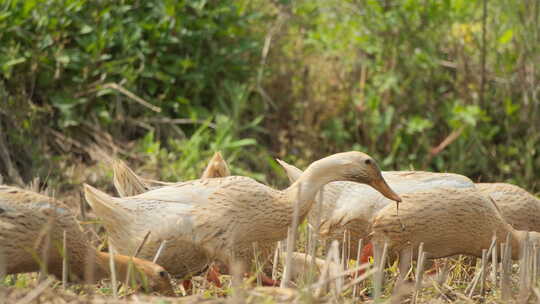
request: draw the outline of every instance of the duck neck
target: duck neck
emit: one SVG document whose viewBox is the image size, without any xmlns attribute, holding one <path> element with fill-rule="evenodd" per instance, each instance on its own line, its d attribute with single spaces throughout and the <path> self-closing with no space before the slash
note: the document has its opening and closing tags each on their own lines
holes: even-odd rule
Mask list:
<svg viewBox="0 0 540 304">
<path fill-rule="evenodd" d="M 338 178 L 331 168 L 330 164 L 327 164 L 324 159 L 312 163 L 289 188 L 285 190 L 290 198 L 292 198 L 292 205 L 294 209 L 294 204 L 298 203 L 300 217 L 305 216 L 309 211 L 313 205 L 316 195 L 323 186 L 330 182 L 339 180 Z"/>
<path fill-rule="evenodd" d="M 104 252 L 96 252 L 96 263 L 97 267 L 95 267 L 95 281 L 100 280 L 104 278 L 109 278 L 111 274 L 110 267 L 110 253 Z M 114 254 L 113 258 L 116 275 L 117 280 L 123 281 L 126 277 L 129 266 L 130 261 L 130 257 L 122 255 Z"/>
</svg>

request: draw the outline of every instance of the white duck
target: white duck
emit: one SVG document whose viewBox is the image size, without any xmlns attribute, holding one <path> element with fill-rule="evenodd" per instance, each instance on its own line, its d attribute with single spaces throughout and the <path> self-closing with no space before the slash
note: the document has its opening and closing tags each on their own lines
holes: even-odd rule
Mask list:
<svg viewBox="0 0 540 304">
<path fill-rule="evenodd" d="M 343 240 L 345 230 L 349 231 L 351 238 L 350 247 L 351 257 L 357 257 L 358 239 L 367 239 L 371 231 L 373 217 L 382 209 L 392 202 L 378 192 L 365 185 L 343 181 L 328 183 L 324 188 L 322 207 L 320 218 L 320 235 L 326 238 L 338 240 Z M 436 173 L 420 171 L 388 171 L 381 174 L 395 192 L 399 195 L 440 187 L 457 188 L 474 188 L 474 183 L 468 178 L 461 175 L 449 173 Z M 296 181 L 303 172 L 299 169 L 281 160 L 277 160 L 286 171 L 291 182 Z M 316 228 L 318 219 L 317 207 L 314 207 L 308 216 L 309 224 Z"/>
<path fill-rule="evenodd" d="M 273 189 L 250 178 L 237 176 L 221 178 L 196 180 L 154 190 L 135 196 L 124 198 L 114 198 L 85 184 L 85 197 L 96 213 L 102 220 L 109 233 L 111 244 L 120 252 L 132 252 L 147 232 L 151 231 L 149 240 L 142 250 L 140 256 L 145 258 L 154 256 L 161 242 L 167 239 L 167 248 L 158 261 L 171 273 L 180 276 L 187 276 L 201 270 L 211 261 L 216 259 L 229 264 L 236 260 L 247 264 L 251 263 L 247 253 L 252 251 L 252 242 L 273 242 L 284 239 L 291 222 L 295 203 L 297 201 L 300 219 L 304 218 L 312 207 L 315 196 L 322 186 L 332 181 L 351 181 L 368 184 L 393 200 L 400 201 L 399 196 L 392 191 L 383 178 L 377 165 L 372 158 L 362 152 L 345 152 L 326 157 L 311 164 L 295 183 L 283 191 Z M 205 253 L 206 259 L 199 259 L 201 253 Z"/>
</svg>

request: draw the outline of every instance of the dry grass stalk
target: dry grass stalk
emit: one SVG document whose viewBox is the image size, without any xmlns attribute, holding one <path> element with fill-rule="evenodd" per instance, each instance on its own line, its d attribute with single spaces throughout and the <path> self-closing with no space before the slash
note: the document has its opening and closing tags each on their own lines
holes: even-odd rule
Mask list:
<svg viewBox="0 0 540 304">
<path fill-rule="evenodd" d="M 480 292 L 483 297 L 485 293 L 485 282 L 487 266 L 487 260 L 488 258 L 486 249 L 483 249 L 482 252 L 482 262 L 480 280 Z"/>
<path fill-rule="evenodd" d="M 63 255 L 62 268 L 62 287 L 65 289 L 67 287 L 68 275 L 68 260 L 67 241 L 67 237 L 65 229 L 63 232 L 63 244 L 62 251 Z"/>
<path fill-rule="evenodd" d="M 113 247 L 109 245 L 109 264 L 111 276 L 111 281 L 113 294 L 114 298 L 118 298 L 117 289 L 117 281 L 116 274 L 114 257 L 115 251 Z"/>
<path fill-rule="evenodd" d="M 345 264 L 346 264 L 347 256 L 347 254 L 346 256 L 348 246 L 347 241 L 347 230 L 346 228 L 343 232 L 343 237 L 341 249 L 341 262 L 343 263 L 342 266 L 346 267 Z"/>
<path fill-rule="evenodd" d="M 441 288 L 441 286 L 444 284 L 439 283 L 438 280 L 432 280 L 432 285 L 437 292 L 438 292 L 440 297 L 444 298 L 446 301 L 451 303 L 452 301 L 443 291 Z M 445 260 L 445 262 L 445 267 L 447 264 Z"/>
<path fill-rule="evenodd" d="M 155 256 L 154 257 L 152 261 L 153 263 L 157 263 L 157 261 L 159 258 L 162 252 L 165 248 L 166 246 L 167 240 L 163 240 L 160 245 L 160 246 L 157 251 Z"/>
<path fill-rule="evenodd" d="M 231 268 L 231 274 L 232 276 L 231 281 L 233 290 L 231 299 L 233 303 L 243 303 L 245 298 L 245 292 L 242 286 L 244 270 L 244 266 L 241 262 L 233 261 Z"/>
<path fill-rule="evenodd" d="M 386 262 L 388 248 L 388 244 L 386 241 L 383 248 L 382 255 L 379 257 L 375 257 L 376 267 L 379 270 L 375 273 L 374 278 L 374 283 L 373 281 L 374 289 L 374 298 L 377 302 L 380 298 L 382 293 L 382 289 L 384 280 L 384 270 Z M 378 250 L 375 250 L 376 254 Z"/>
<path fill-rule="evenodd" d="M 530 244 L 529 237 L 528 233 L 527 233 L 523 242 L 522 247 L 523 245 L 522 255 L 520 260 L 519 277 L 520 282 L 519 287 L 519 294 L 518 298 L 523 300 L 527 298 L 530 293 L 531 289 L 532 267 L 532 247 Z"/>
<path fill-rule="evenodd" d="M 327 285 L 328 284 L 324 284 L 324 283 L 330 275 L 331 267 L 331 263 L 339 263 L 339 252 L 338 246 L 339 248 L 338 242 L 334 240 L 331 245 L 328 253 L 325 260 L 325 263 L 320 273 L 320 277 L 316 285 L 320 287 L 316 288 L 314 293 L 315 297 L 321 296 L 326 289 Z"/>
<path fill-rule="evenodd" d="M 444 259 L 444 263 L 442 269 L 438 272 L 435 282 L 440 286 L 442 286 L 446 281 L 448 277 L 450 270 L 449 264 L 449 260 L 448 259 Z"/>
<path fill-rule="evenodd" d="M 347 254 L 345 262 L 345 268 L 346 270 L 349 266 L 349 262 L 351 253 L 351 235 L 349 230 L 346 231 L 348 231 L 347 236 Z"/>
<path fill-rule="evenodd" d="M 43 250 L 42 253 L 39 278 L 40 283 L 48 277 L 48 266 L 49 258 L 50 242 L 51 238 L 50 236 L 54 219 L 50 217 L 44 228 L 38 237 L 34 248 L 38 251 L 40 247 Z M 43 245 L 41 246 L 39 245 L 43 239 Z"/>
<path fill-rule="evenodd" d="M 311 287 L 315 288 L 319 288 L 325 285 L 333 282 L 338 280 L 339 279 L 350 275 L 367 269 L 371 267 L 371 265 L 367 263 L 358 266 L 352 269 L 344 270 L 343 271 L 336 274 L 336 273 L 331 275 L 333 276 L 326 278 L 323 279 L 325 280 L 320 280 Z M 354 285 L 350 283 L 346 285 L 348 286 L 352 286 Z"/>
<path fill-rule="evenodd" d="M 509 301 L 511 297 L 511 285 L 510 287 L 511 279 L 510 277 L 511 273 L 511 252 L 512 250 L 510 242 L 510 235 L 507 235 L 507 241 L 505 244 L 504 255 L 502 263 L 501 284 L 501 297 L 503 301 Z"/>
<path fill-rule="evenodd" d="M 253 244 L 252 242 L 253 248 L 253 254 L 254 254 L 256 273 L 255 271 L 256 276 L 257 286 L 261 286 L 262 284 L 262 277 L 261 279 L 262 271 L 262 265 L 260 264 L 259 257 L 258 244 L 259 243 L 255 242 Z"/>
<path fill-rule="evenodd" d="M 420 264 L 422 264 L 424 263 L 424 261 L 422 261 L 422 257 L 424 252 L 423 248 L 425 243 L 421 242 L 418 247 L 417 269 L 415 277 L 416 282 L 415 285 L 415 293 L 417 289 L 417 285 L 421 284 L 421 280 L 419 283 L 419 279 L 420 275 L 419 276 L 420 268 Z M 400 279 L 398 280 L 397 284 L 401 284 L 403 282 L 400 280 L 404 280 L 407 278 L 408 274 L 408 273 L 404 275 L 400 273 L 399 276 Z M 422 269 L 423 267 L 423 265 L 422 265 Z"/>
<path fill-rule="evenodd" d="M 417 264 L 416 280 L 414 290 L 414 294 L 412 299 L 412 303 L 416 303 L 417 301 L 418 296 L 422 287 L 424 268 L 424 266 L 426 258 L 426 252 L 423 251 L 423 243 L 420 243 L 419 253 L 421 252 L 418 259 Z"/>
<path fill-rule="evenodd" d="M 532 264 L 532 280 L 533 284 L 537 282 L 538 274 L 538 255 L 539 253 L 538 246 L 539 245 L 535 244 L 533 246 L 533 252 L 532 259 L 533 257 Z"/>
<path fill-rule="evenodd" d="M 272 270 L 272 279 L 275 280 L 277 279 L 277 270 L 280 253 L 281 247 L 281 243 L 279 240 L 276 244 L 276 246 L 273 259 Z"/>
<path fill-rule="evenodd" d="M 85 201 L 83 199 L 79 199 L 79 204 L 81 220 L 84 221 L 86 221 L 86 214 Z"/>
<path fill-rule="evenodd" d="M 318 241 L 319 243 L 319 233 L 321 224 L 322 204 L 324 197 L 324 186 L 322 186 L 318 194 L 318 199 L 316 198 L 317 209 L 316 214 L 316 227 L 310 229 L 311 233 L 311 240 L 310 245 L 308 249 L 309 256 L 314 257 L 316 256 Z M 312 258 L 312 262 L 309 270 L 308 277 L 308 281 L 307 279 L 308 284 L 311 284 L 315 278 L 316 260 Z"/>
<path fill-rule="evenodd" d="M 288 287 L 291 278 L 292 256 L 293 249 L 296 244 L 296 234 L 298 225 L 299 209 L 299 200 L 302 186 L 299 182 L 297 192 L 297 199 L 294 205 L 292 224 L 290 228 L 289 226 L 288 232 L 287 243 L 286 264 L 285 264 L 283 276 L 280 287 L 283 288 Z"/>
<path fill-rule="evenodd" d="M 151 232 L 150 229 L 146 234 L 141 242 L 137 247 L 135 251 L 132 256 L 133 257 L 137 257 L 144 246 Z M 125 284 L 126 287 L 129 286 L 129 280 L 131 276 L 133 265 L 132 259 L 128 264 L 128 268 L 126 273 Z"/>
<path fill-rule="evenodd" d="M 377 273 L 380 269 L 379 269 L 376 267 L 375 267 L 371 269 L 366 271 L 366 272 L 353 280 L 347 284 L 343 287 L 343 291 L 345 291 L 349 289 L 351 287 L 356 286 L 363 281 Z"/>
<path fill-rule="evenodd" d="M 357 264 L 358 265 L 361 263 L 360 258 L 363 245 L 363 239 L 360 239 L 358 243 L 357 254 L 356 258 Z M 355 284 L 353 288 L 353 301 L 356 301 L 357 294 L 358 284 Z M 356 272 L 354 277 L 356 280 L 357 276 L 358 278 L 359 272 Z"/>
<path fill-rule="evenodd" d="M 485 273 L 487 269 L 487 261 L 489 256 L 492 252 L 493 250 L 496 246 L 496 238 L 494 237 L 493 236 L 491 244 L 488 250 L 483 249 L 482 252 L 482 256 L 481 265 L 479 271 L 476 272 L 474 277 L 473 279 L 467 287 L 464 294 L 468 294 L 469 297 L 471 297 L 478 284 L 478 282 L 481 282 L 481 293 L 482 291 L 483 285 L 485 282 Z"/>
<path fill-rule="evenodd" d="M 465 290 L 464 292 L 470 299 L 472 296 L 472 294 L 477 285 L 478 281 L 480 280 L 481 272 L 481 267 L 480 270 L 477 270 L 472 280 L 470 281 Z"/>
<path fill-rule="evenodd" d="M 493 248 L 493 251 L 491 256 L 492 260 L 491 276 L 491 280 L 494 286 L 497 286 L 497 271 L 499 258 L 498 253 L 498 249 L 497 251 L 498 246 L 496 244 Z"/>
<path fill-rule="evenodd" d="M 414 292 L 414 285 L 415 284 L 402 282 L 402 283 L 395 287 L 394 290 L 391 295 L 390 300 L 385 303 L 394 304 L 398 304 L 406 302 L 406 300 L 409 296 L 410 294 Z"/>
<path fill-rule="evenodd" d="M 35 288 L 24 297 L 17 302 L 16 304 L 26 304 L 34 302 L 45 290 L 47 290 L 54 280 L 54 278 L 52 277 L 48 277 L 47 279 L 43 281 Z"/>
<path fill-rule="evenodd" d="M 500 272 L 501 278 L 502 280 L 502 275 L 504 266 L 503 262 L 505 254 L 506 247 L 506 243 L 501 243 L 500 246 L 500 268 L 499 272 Z"/>
</svg>

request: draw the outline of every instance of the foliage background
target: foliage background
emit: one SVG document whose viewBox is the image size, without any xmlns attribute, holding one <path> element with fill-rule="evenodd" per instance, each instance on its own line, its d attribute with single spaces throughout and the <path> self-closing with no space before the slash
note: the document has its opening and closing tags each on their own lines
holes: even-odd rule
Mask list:
<svg viewBox="0 0 540 304">
<path fill-rule="evenodd" d="M 436 0 L 263 1 L 259 0 L 223 1 L 172 1 L 5 0 L 0 2 L 0 173 L 6 183 L 26 184 L 39 176 L 40 184 L 63 190 L 78 189 L 81 182 L 99 183 L 111 188 L 107 161 L 112 157 L 123 157 L 142 174 L 166 180 L 180 180 L 197 177 L 213 152 L 221 149 L 235 174 L 249 175 L 269 183 L 284 186 L 287 181 L 272 158 L 280 157 L 302 167 L 329 153 L 355 149 L 374 155 L 384 170 L 415 169 L 458 172 L 478 181 L 509 181 L 539 193 L 540 151 L 540 49 L 540 3 L 535 0 Z"/>
</svg>

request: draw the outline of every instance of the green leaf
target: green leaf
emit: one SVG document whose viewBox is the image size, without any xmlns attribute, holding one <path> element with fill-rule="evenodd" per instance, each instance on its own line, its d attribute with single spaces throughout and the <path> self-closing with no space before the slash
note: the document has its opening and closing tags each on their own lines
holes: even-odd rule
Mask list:
<svg viewBox="0 0 540 304">
<path fill-rule="evenodd" d="M 508 29 L 500 36 L 498 40 L 501 45 L 505 45 L 509 43 L 512 39 L 513 35 L 513 33 L 512 29 Z"/>
</svg>

